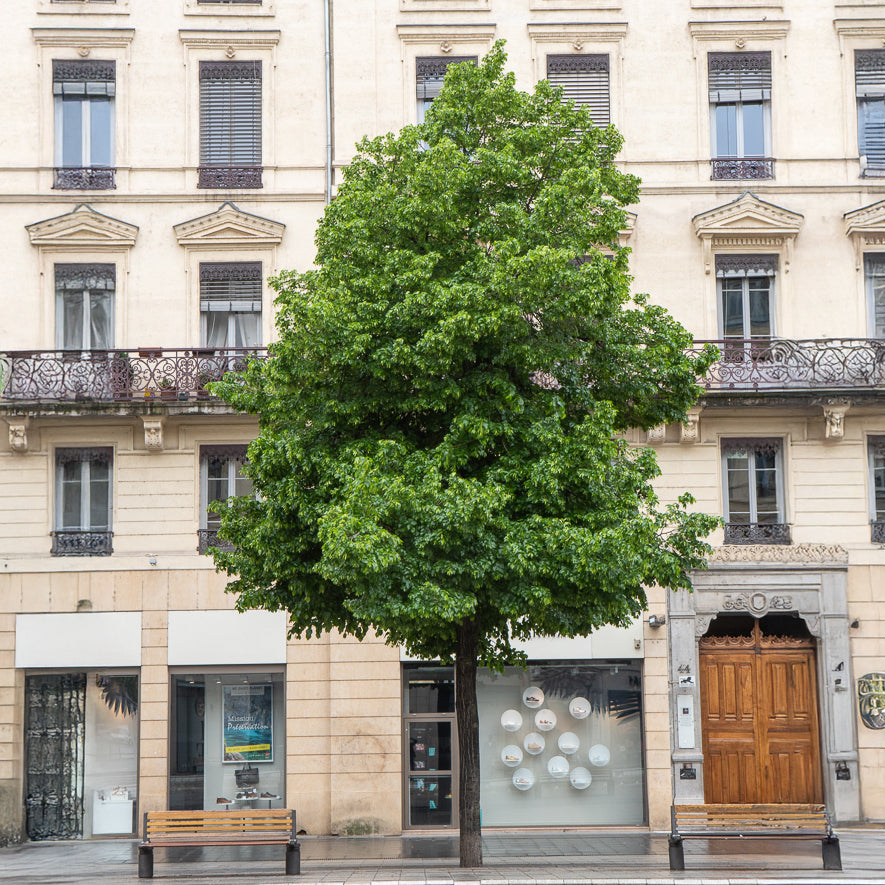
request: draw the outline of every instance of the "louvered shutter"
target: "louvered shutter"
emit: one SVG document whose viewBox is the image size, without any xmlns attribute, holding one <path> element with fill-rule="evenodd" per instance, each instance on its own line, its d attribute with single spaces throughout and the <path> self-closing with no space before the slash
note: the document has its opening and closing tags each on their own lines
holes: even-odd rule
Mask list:
<svg viewBox="0 0 885 885">
<path fill-rule="evenodd" d="M 708 53 L 708 64 L 709 99 L 712 104 L 771 100 L 771 52 L 730 52 L 728 53 Z"/>
<path fill-rule="evenodd" d="M 200 312 L 214 311 L 235 312 L 260 312 L 262 292 L 262 262 L 213 262 L 200 264 Z"/>
<path fill-rule="evenodd" d="M 239 167 L 260 166 L 262 161 L 261 105 L 262 62 L 200 62 L 200 165 L 207 166 Z"/>
<path fill-rule="evenodd" d="M 468 61 L 476 63 L 478 59 L 474 56 L 459 56 L 457 57 L 420 57 L 416 59 L 416 83 L 417 97 L 419 101 L 431 101 L 438 96 L 442 88 L 446 71 L 449 65 Z"/>
<path fill-rule="evenodd" d="M 570 100 L 589 109 L 594 123 L 598 126 L 607 126 L 610 122 L 609 56 L 604 54 L 592 55 L 548 55 L 547 60 L 547 79 L 553 85 L 562 88 L 563 100 Z"/>
<path fill-rule="evenodd" d="M 880 175 L 885 174 L 885 50 L 856 50 L 855 55 L 855 71 L 858 112 L 858 134 L 859 150 L 865 172 Z"/>
</svg>

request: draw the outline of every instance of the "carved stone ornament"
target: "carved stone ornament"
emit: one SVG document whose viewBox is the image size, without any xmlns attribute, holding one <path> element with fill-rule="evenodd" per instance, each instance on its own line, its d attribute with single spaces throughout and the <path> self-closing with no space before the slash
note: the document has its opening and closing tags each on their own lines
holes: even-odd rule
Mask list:
<svg viewBox="0 0 885 885">
<path fill-rule="evenodd" d="M 9 443 L 10 449 L 14 452 L 23 453 L 28 451 L 28 443 L 27 432 L 29 425 L 29 418 L 12 419 L 9 424 Z"/>
<path fill-rule="evenodd" d="M 572 44 L 572 46 L 576 52 L 582 51 L 584 44 L 582 40 L 576 39 Z"/>
<path fill-rule="evenodd" d="M 78 50 L 78 55 L 82 58 L 88 58 L 91 53 L 91 48 L 87 46 L 81 46 Z"/>
<path fill-rule="evenodd" d="M 860 716 L 865 727 L 876 730 L 885 729 L 885 673 L 876 672 L 863 675 L 857 679 L 857 692 Z"/>
<path fill-rule="evenodd" d="M 848 564 L 848 552 L 839 545 L 815 544 L 802 543 L 794 545 L 726 545 L 713 548 L 708 558 L 708 563 L 755 562 L 830 564 Z"/>
<path fill-rule="evenodd" d="M 826 425 L 825 434 L 826 439 L 841 440 L 844 436 L 844 419 L 846 414 L 850 407 L 849 402 L 837 402 L 836 401 L 822 405 Z"/>
<path fill-rule="evenodd" d="M 694 444 L 699 442 L 699 419 L 703 406 L 695 406 L 689 410 L 685 422 L 681 425 L 680 432 L 680 442 L 684 444 Z"/>
<path fill-rule="evenodd" d="M 149 451 L 162 451 L 164 447 L 164 439 L 163 435 L 165 420 L 163 417 L 143 417 L 145 447 Z"/>
<path fill-rule="evenodd" d="M 236 48 L 232 45 L 228 45 L 225 50 L 225 54 L 228 59 L 234 59 L 236 56 Z"/>
<path fill-rule="evenodd" d="M 743 50 L 746 45 L 746 40 L 742 37 L 740 37 L 735 40 L 735 48 L 738 50 Z"/>
<path fill-rule="evenodd" d="M 776 595 L 769 597 L 761 592 L 726 595 L 722 603 L 722 610 L 727 611 L 746 611 L 759 618 L 771 610 L 787 611 L 793 608 L 792 596 L 787 595 Z"/>
<path fill-rule="evenodd" d="M 646 434 L 648 444 L 662 443 L 665 441 L 666 431 L 666 424 L 660 424 L 660 425 L 650 428 Z"/>
<path fill-rule="evenodd" d="M 444 53 L 448 53 L 452 51 L 453 45 L 451 41 L 445 40 L 440 43 L 440 50 Z"/>
</svg>

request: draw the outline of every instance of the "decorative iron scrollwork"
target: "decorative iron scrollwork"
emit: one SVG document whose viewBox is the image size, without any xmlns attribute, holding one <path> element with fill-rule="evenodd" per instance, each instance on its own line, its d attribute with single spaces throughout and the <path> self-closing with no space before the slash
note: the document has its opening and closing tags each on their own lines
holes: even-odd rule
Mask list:
<svg viewBox="0 0 885 885">
<path fill-rule="evenodd" d="M 712 158 L 711 163 L 711 180 L 764 180 L 773 178 L 773 168 L 774 160 L 770 158 Z"/>
<path fill-rule="evenodd" d="M 213 189 L 231 189 L 262 188 L 262 166 L 203 166 L 198 168 L 198 188 Z"/>
<path fill-rule="evenodd" d="M 116 169 L 112 167 L 61 167 L 54 170 L 53 189 L 84 190 L 100 190 L 115 189 L 115 175 Z"/>
<path fill-rule="evenodd" d="M 203 555 L 207 554 L 210 547 L 214 547 L 223 551 L 229 552 L 235 550 L 234 546 L 231 542 L 218 538 L 218 529 L 198 529 L 198 552 Z"/>
<path fill-rule="evenodd" d="M 107 556 L 113 554 L 112 543 L 113 532 L 103 531 L 58 530 L 51 532 L 52 540 L 51 555 L 56 556 Z"/>
<path fill-rule="evenodd" d="M 727 523 L 725 527 L 724 544 L 791 544 L 790 524 L 769 524 L 751 523 L 745 524 Z"/>
</svg>

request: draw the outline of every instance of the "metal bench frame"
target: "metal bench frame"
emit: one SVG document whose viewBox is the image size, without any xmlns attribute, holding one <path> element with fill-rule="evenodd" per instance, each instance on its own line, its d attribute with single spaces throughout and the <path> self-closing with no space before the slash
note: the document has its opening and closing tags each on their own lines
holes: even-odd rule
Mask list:
<svg viewBox="0 0 885 885">
<path fill-rule="evenodd" d="M 296 835 L 296 814 L 294 810 L 280 809 L 259 810 L 243 809 L 223 811 L 179 811 L 145 812 L 143 822 L 143 838 L 138 850 L 138 878 L 153 878 L 153 850 L 158 847 L 188 847 L 214 845 L 259 845 L 278 844 L 285 845 L 285 875 L 300 875 L 300 847 Z"/>
<path fill-rule="evenodd" d="M 669 858 L 671 871 L 685 870 L 683 839 L 748 838 L 792 838 L 821 841 L 823 866 L 824 870 L 842 870 L 841 854 L 838 837 L 834 833 L 825 806 L 808 804 L 770 804 L 742 805 L 713 804 L 709 805 L 674 805 L 671 809 L 671 833 L 669 837 Z"/>
</svg>

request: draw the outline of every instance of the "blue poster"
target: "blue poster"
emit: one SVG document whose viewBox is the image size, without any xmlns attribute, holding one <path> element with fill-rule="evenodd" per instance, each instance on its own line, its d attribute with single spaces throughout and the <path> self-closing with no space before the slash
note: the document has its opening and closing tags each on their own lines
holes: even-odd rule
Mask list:
<svg viewBox="0 0 885 885">
<path fill-rule="evenodd" d="M 272 736 L 273 714 L 272 685 L 242 685 L 222 685 L 223 760 L 227 762 L 256 761 L 273 762 Z"/>
</svg>

